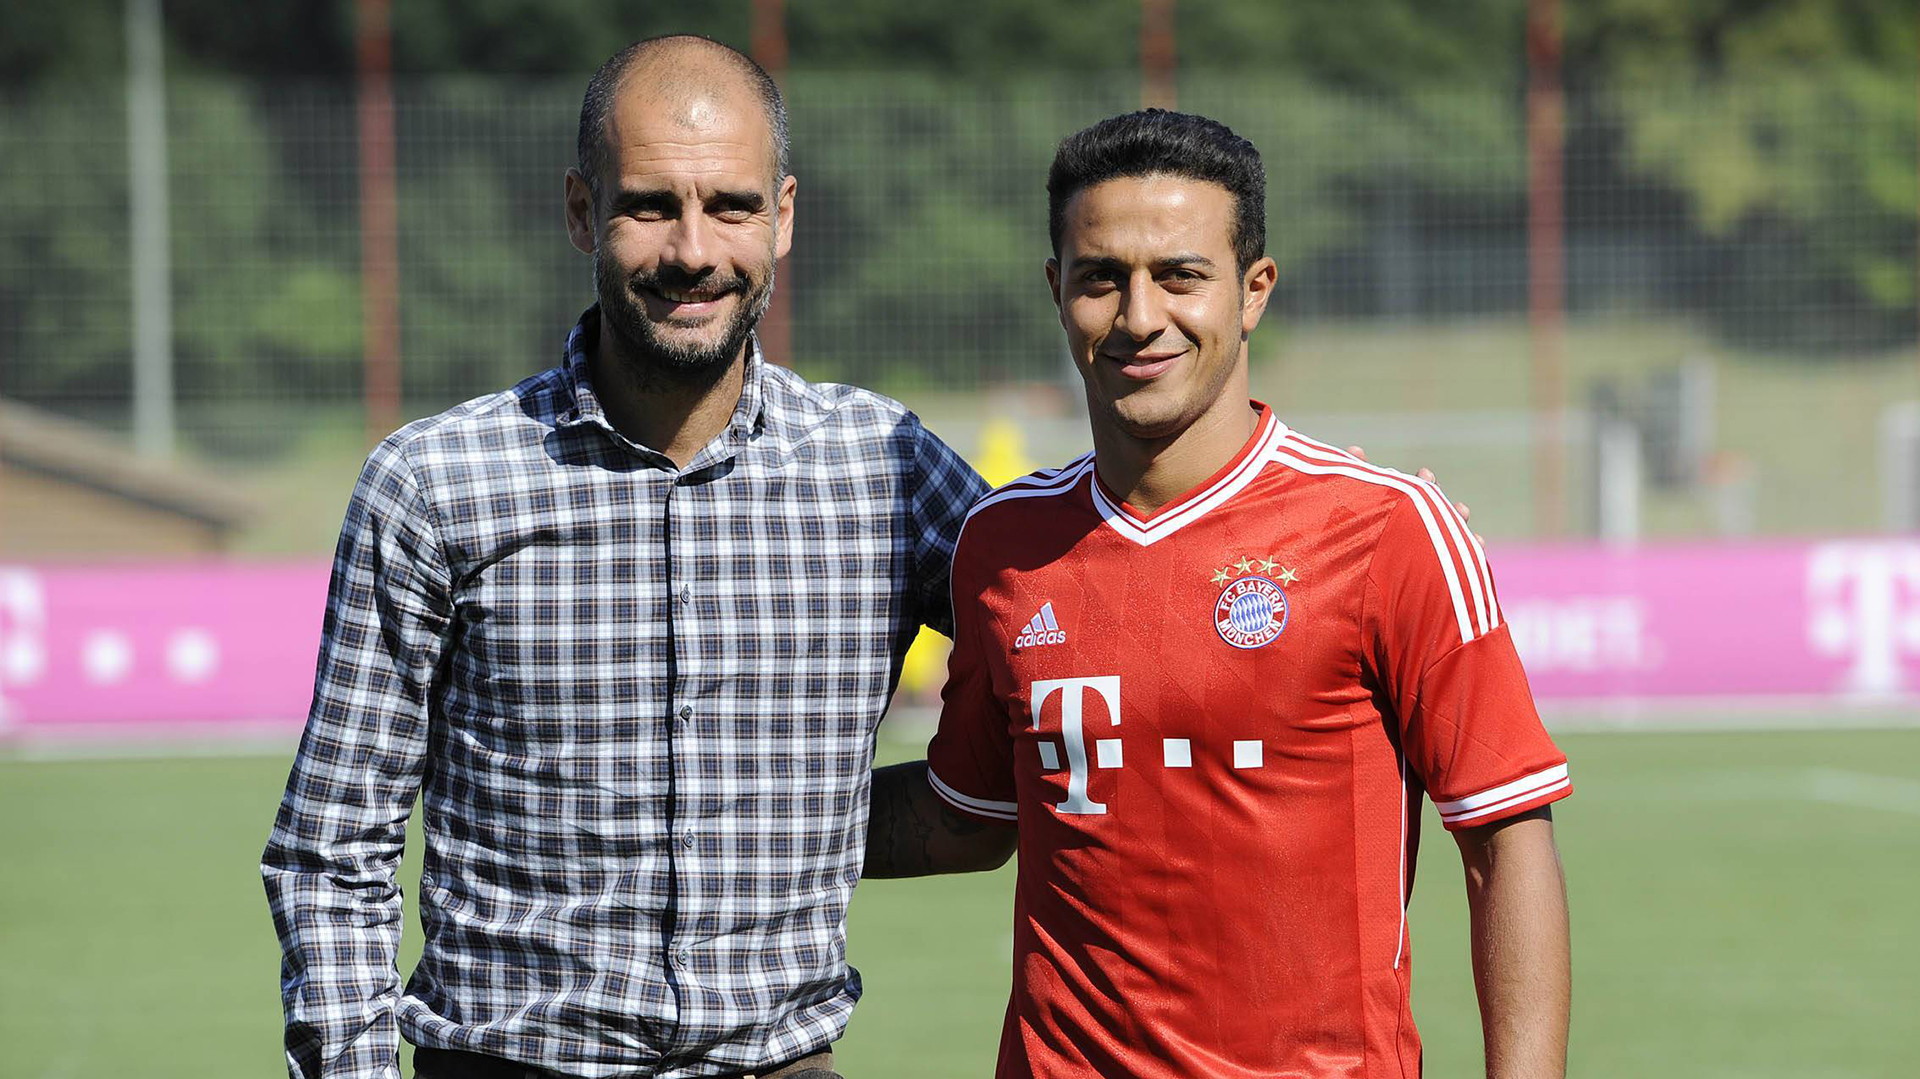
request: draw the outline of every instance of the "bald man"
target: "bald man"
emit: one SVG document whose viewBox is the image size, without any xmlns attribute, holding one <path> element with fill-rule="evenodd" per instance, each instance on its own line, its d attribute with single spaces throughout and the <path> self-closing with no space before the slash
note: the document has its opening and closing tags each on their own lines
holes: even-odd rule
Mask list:
<svg viewBox="0 0 1920 1079">
<path fill-rule="evenodd" d="M 418 1077 L 833 1076 L 831 1051 L 861 991 L 844 953 L 845 910 L 863 860 L 873 738 L 908 644 L 923 624 L 950 634 L 947 581 L 954 534 L 985 485 L 902 405 L 858 388 L 811 384 L 762 357 L 752 335 L 791 239 L 796 180 L 788 174 L 786 116 L 777 87 L 748 57 L 701 38 L 644 41 L 617 54 L 591 80 L 582 109 L 578 161 L 565 180 L 570 242 L 593 259 L 596 299 L 566 335 L 560 364 L 511 388 L 403 427 L 372 451 L 350 502 L 335 558 L 311 713 L 261 867 L 283 949 L 286 1059 L 294 1077 L 399 1077 L 399 1040 L 413 1043 Z M 395 971 L 403 902 L 394 878 L 415 797 L 423 802 L 422 959 L 404 987 Z"/>
</svg>

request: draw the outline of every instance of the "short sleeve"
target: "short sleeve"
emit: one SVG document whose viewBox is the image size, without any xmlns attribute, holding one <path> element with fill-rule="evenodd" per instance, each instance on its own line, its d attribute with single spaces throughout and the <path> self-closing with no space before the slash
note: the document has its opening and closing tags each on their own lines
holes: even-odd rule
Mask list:
<svg viewBox="0 0 1920 1079">
<path fill-rule="evenodd" d="M 955 809 L 970 816 L 999 823 L 1014 823 L 1017 817 L 1011 734 L 1007 711 L 995 694 L 986 645 L 985 612 L 977 576 L 964 571 L 961 552 L 954 559 L 954 639 L 938 728 L 928 748 L 929 779 L 936 793 Z"/>
<path fill-rule="evenodd" d="M 1391 703 L 1403 753 L 1434 802 L 1448 830 L 1491 823 L 1563 798 L 1571 792 L 1567 761 L 1541 724 L 1523 668 L 1501 614 L 1483 551 L 1441 492 L 1423 483 L 1389 517 L 1369 562 L 1363 623 L 1369 662 Z"/>
<path fill-rule="evenodd" d="M 910 417 L 913 462 L 908 493 L 915 543 L 912 588 L 919 623 L 953 637 L 949 576 L 956 540 L 969 510 L 990 488 L 961 456 L 928 430 L 914 417 Z"/>
</svg>

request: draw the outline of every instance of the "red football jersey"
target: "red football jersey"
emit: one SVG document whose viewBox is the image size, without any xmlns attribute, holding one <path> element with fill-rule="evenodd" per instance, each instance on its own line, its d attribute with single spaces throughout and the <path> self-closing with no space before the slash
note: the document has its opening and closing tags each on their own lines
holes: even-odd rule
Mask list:
<svg viewBox="0 0 1920 1079">
<path fill-rule="evenodd" d="M 1090 457 L 1013 482 L 982 500 L 967 520 L 953 560 L 956 633 L 943 716 L 928 752 L 933 785 L 958 810 L 1019 827 L 1013 990 L 1000 1052 L 999 1077 L 1417 1077 L 1421 1047 L 1410 1016 L 1406 917 L 1422 792 L 1431 793 L 1448 828 L 1485 824 L 1566 796 L 1567 762 L 1541 727 L 1478 544 L 1436 487 L 1300 436 L 1259 405 L 1258 431 L 1234 460 L 1194 491 L 1144 517 L 1101 488 Z"/>
</svg>

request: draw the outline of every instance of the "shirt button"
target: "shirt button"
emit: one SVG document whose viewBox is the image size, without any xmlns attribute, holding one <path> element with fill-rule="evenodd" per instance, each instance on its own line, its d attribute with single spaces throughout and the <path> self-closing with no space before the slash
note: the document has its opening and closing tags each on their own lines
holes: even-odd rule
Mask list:
<svg viewBox="0 0 1920 1079">
<path fill-rule="evenodd" d="M 679 718 L 682 722 L 686 722 L 690 721 L 692 714 L 692 710 L 690 706 L 682 706 L 678 714 Z"/>
<path fill-rule="evenodd" d="M 692 603 L 692 591 L 690 585 L 683 585 L 679 594 L 680 601 L 683 605 Z"/>
<path fill-rule="evenodd" d="M 695 834 L 691 831 L 687 831 L 683 837 L 683 845 L 691 849 L 696 843 Z"/>
</svg>

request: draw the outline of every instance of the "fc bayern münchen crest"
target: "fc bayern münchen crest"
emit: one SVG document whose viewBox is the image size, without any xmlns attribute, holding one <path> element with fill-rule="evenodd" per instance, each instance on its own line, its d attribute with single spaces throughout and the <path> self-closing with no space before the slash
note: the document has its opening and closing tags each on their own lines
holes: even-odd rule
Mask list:
<svg viewBox="0 0 1920 1079">
<path fill-rule="evenodd" d="M 1264 577 L 1246 576 L 1233 580 L 1221 594 L 1215 608 L 1215 625 L 1222 639 L 1236 648 L 1251 649 L 1267 645 L 1277 638 L 1285 627 L 1289 610 L 1287 598 L 1279 586 Z"/>
</svg>

